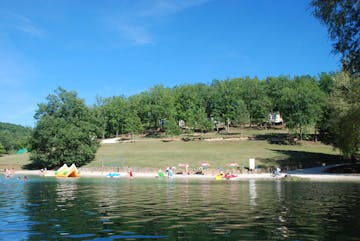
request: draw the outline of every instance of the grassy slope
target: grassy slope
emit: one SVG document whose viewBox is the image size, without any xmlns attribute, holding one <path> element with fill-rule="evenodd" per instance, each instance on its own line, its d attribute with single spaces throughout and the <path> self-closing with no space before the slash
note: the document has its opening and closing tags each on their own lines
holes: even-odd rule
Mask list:
<svg viewBox="0 0 360 241">
<path fill-rule="evenodd" d="M 327 164 L 341 162 L 339 159 L 339 153 L 330 146 L 324 145 L 320 143 L 304 142 L 299 145 L 283 145 L 271 144 L 265 140 L 218 141 L 209 142 L 205 141 L 195 141 L 185 142 L 181 141 L 163 142 L 159 139 L 136 138 L 136 142 L 130 143 L 102 144 L 97 153 L 94 161 L 84 167 L 91 168 L 100 169 L 102 165 L 111 168 L 118 167 L 122 168 L 128 166 L 137 167 L 143 170 L 163 168 L 170 165 L 175 167 L 180 163 L 188 163 L 192 167 L 198 167 L 200 162 L 206 161 L 211 163 L 211 168 L 224 167 L 229 162 L 237 162 L 243 167 L 248 166 L 248 158 L 256 158 L 256 165 L 272 166 L 279 165 L 285 168 L 289 168 L 313 166 L 326 162 Z M 0 157 L 0 168 L 13 167 L 18 170 L 24 165 L 29 163 L 29 154 L 13 155 Z M 234 131 L 232 134 L 238 136 L 280 134 L 285 132 L 282 130 L 274 130 L 270 131 L 266 130 L 257 131 L 251 130 L 242 130 L 241 134 Z M 222 137 L 214 133 L 205 135 L 205 137 Z M 231 137 L 231 135 L 223 135 L 222 136 Z"/>
<path fill-rule="evenodd" d="M 256 165 L 263 165 L 267 166 L 280 165 L 291 167 L 302 165 L 302 167 L 318 165 L 324 162 L 329 164 L 338 162 L 338 152 L 334 151 L 331 147 L 318 143 L 304 142 L 300 145 L 276 145 L 270 144 L 266 141 L 224 141 L 208 142 L 204 141 L 198 142 L 188 142 L 176 141 L 172 142 L 150 141 L 142 141 L 144 142 L 108 144 L 104 145 L 98 151 L 95 161 L 87 165 L 87 167 L 101 167 L 102 165 L 110 167 L 124 167 L 128 166 L 144 168 L 146 167 L 163 168 L 169 165 L 176 166 L 180 163 L 188 163 L 192 167 L 199 166 L 199 163 L 204 161 L 210 162 L 212 168 L 225 167 L 228 162 L 237 162 L 243 167 L 247 166 L 249 158 L 256 158 Z"/>
<path fill-rule="evenodd" d="M 7 168 L 21 169 L 23 165 L 28 164 L 29 162 L 29 153 L 24 153 L 26 154 L 22 154 L 18 155 L 16 154 L 1 156 L 0 159 L 0 170 L 4 170 L 2 169 Z"/>
</svg>

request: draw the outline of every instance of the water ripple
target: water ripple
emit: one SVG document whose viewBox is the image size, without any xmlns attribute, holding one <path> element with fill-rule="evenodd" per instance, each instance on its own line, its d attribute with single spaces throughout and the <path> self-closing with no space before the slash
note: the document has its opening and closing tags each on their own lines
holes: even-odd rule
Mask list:
<svg viewBox="0 0 360 241">
<path fill-rule="evenodd" d="M 255 180 L 234 182 L 171 180 L 134 179 L 130 182 L 126 179 L 91 179 L 83 178 L 77 179 L 33 178 L 27 183 L 0 179 L 0 239 L 11 240 L 105 240 L 128 239 L 205 240 L 328 240 L 335 234 L 350 240 L 360 236 L 360 228 L 349 228 L 345 224 L 351 222 L 354 227 L 360 223 L 359 197 L 360 183 L 312 183 L 259 181 Z"/>
</svg>

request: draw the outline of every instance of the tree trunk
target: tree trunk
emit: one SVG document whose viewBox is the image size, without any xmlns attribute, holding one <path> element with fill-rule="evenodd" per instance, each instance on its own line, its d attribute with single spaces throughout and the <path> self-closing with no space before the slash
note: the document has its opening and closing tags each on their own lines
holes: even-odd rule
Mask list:
<svg viewBox="0 0 360 241">
<path fill-rule="evenodd" d="M 229 133 L 229 128 L 230 122 L 229 118 L 227 118 L 227 133 Z"/>
</svg>

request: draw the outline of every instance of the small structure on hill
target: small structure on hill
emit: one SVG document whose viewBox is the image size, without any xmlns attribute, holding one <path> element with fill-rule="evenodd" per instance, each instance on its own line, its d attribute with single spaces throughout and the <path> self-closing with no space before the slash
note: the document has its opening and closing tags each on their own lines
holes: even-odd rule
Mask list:
<svg viewBox="0 0 360 241">
<path fill-rule="evenodd" d="M 283 124 L 283 120 L 279 112 L 271 112 L 273 113 L 269 113 L 269 115 L 268 120 L 269 124 L 274 125 L 281 125 Z"/>
<path fill-rule="evenodd" d="M 184 120 L 179 120 L 178 124 L 180 128 L 185 129 L 186 129 L 186 125 Z"/>
</svg>

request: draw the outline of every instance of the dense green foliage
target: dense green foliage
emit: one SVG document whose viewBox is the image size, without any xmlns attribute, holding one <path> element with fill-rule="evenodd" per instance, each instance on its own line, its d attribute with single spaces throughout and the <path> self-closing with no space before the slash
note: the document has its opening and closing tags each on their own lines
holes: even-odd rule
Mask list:
<svg viewBox="0 0 360 241">
<path fill-rule="evenodd" d="M 324 92 L 328 95 L 328 105 L 319 124 L 320 130 L 327 141 L 340 149 L 346 157 L 356 160 L 360 147 L 360 103 L 359 99 L 360 93 L 360 1 L 356 0 L 312 0 L 311 4 L 314 9 L 314 14 L 328 29 L 330 38 L 334 41 L 333 52 L 341 55 L 344 73 L 337 74 L 334 79 L 325 75 L 320 78 L 320 86 Z"/>
<path fill-rule="evenodd" d="M 356 0 L 312 0 L 311 4 L 314 8 L 314 14 L 328 29 L 330 37 L 334 42 L 334 52 L 341 54 L 342 62 L 344 70 L 345 71 L 352 75 L 360 76 L 360 1 Z"/>
<path fill-rule="evenodd" d="M 360 148 L 360 98 L 359 100 L 360 92 L 360 80 L 350 76 L 345 73 L 338 73 L 333 78 L 333 83 L 329 86 L 331 86 L 328 96 L 328 105 L 326 109 L 326 118 L 322 118 L 320 122 L 320 131 L 325 136 L 327 141 L 340 149 L 343 153 L 345 157 L 355 160 Z"/>
<path fill-rule="evenodd" d="M 103 136 L 111 137 L 120 134 L 136 133 L 146 131 L 163 131 L 171 135 L 181 134 L 179 123 L 183 122 L 181 126 L 184 131 L 206 131 L 233 126 L 240 126 L 245 124 L 261 126 L 267 123 L 269 113 L 279 111 L 286 121 L 288 129 L 301 134 L 309 127 L 314 127 L 321 118 L 326 101 L 326 96 L 321 87 L 318 79 L 310 76 L 298 76 L 293 78 L 281 76 L 279 77 L 270 77 L 263 81 L 256 78 L 240 78 L 224 80 L 215 80 L 210 84 L 190 84 L 169 88 L 159 85 L 154 87 L 147 91 L 127 98 L 122 96 L 99 99 L 94 108 L 98 121 L 103 130 Z"/>
<path fill-rule="evenodd" d="M 0 122 L 0 154 L 15 152 L 16 151 L 23 148 L 27 148 L 29 145 L 28 146 L 30 135 L 31 137 L 32 129 L 29 127 L 24 127 L 20 125 L 17 125 L 8 123 L 4 123 Z"/>
<path fill-rule="evenodd" d="M 279 103 L 279 107 L 282 111 L 283 117 L 286 123 L 288 128 L 293 129 L 297 129 L 300 134 L 300 137 L 302 140 L 304 129 L 305 128 L 311 125 L 314 126 L 320 118 L 322 113 L 323 107 L 325 103 L 325 96 L 314 79 L 308 76 L 305 76 L 301 78 L 295 78 L 295 80 L 288 84 L 288 86 L 282 89 Z"/>
<path fill-rule="evenodd" d="M 46 167 L 51 168 L 60 166 L 65 163 L 69 165 L 75 163 L 78 167 L 93 160 L 95 156 L 98 147 L 98 143 L 96 138 L 99 134 L 94 112 L 85 105 L 83 100 L 78 98 L 76 92 L 69 92 L 59 87 L 53 95 L 47 96 L 47 103 L 38 104 L 39 108 L 36 112 L 35 117 L 38 121 L 33 133 L 31 141 L 32 152 L 30 158 L 35 166 L 40 167 Z"/>
<path fill-rule="evenodd" d="M 97 147 L 96 138 L 112 137 L 121 134 L 147 133 L 156 134 L 162 132 L 168 135 L 177 135 L 186 132 L 215 130 L 220 127 L 225 129 L 230 126 L 241 126 L 245 125 L 266 127 L 269 113 L 279 111 L 284 119 L 286 127 L 293 133 L 297 133 L 301 139 L 310 130 L 314 130 L 320 134 L 321 139 L 341 149 L 345 156 L 354 157 L 359 151 L 359 113 L 358 102 L 359 90 L 358 83 L 344 73 L 331 74 L 323 73 L 318 78 L 307 76 L 297 76 L 292 78 L 287 76 L 271 77 L 261 80 L 254 78 L 240 78 L 224 80 L 215 80 L 210 84 L 189 84 L 168 88 L 161 85 L 156 86 L 144 92 L 129 97 L 117 96 L 106 98 L 98 98 L 96 104 L 89 109 L 82 100 L 77 98 L 76 93 L 66 91 L 60 88 L 56 91 L 57 95 L 49 95 L 47 104 L 40 104 L 35 116 L 38 121 L 34 130 L 31 146 L 33 150 L 31 157 L 33 163 L 39 166 L 56 167 L 64 163 L 81 165 L 93 160 Z"/>
</svg>

